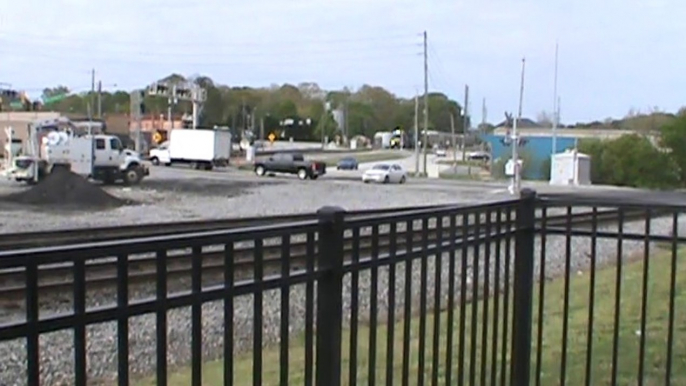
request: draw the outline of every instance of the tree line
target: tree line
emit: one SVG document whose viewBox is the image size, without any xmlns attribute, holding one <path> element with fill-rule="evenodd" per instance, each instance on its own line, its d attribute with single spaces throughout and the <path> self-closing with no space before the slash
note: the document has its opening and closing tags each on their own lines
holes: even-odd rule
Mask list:
<svg viewBox="0 0 686 386">
<path fill-rule="evenodd" d="M 652 135 L 648 135 L 639 133 L 622 136 L 613 140 L 584 139 L 579 142 L 579 151 L 591 156 L 591 179 L 593 183 L 621 186 L 657 189 L 686 188 L 686 111 L 682 110 L 672 119 L 663 125 Z"/>
<path fill-rule="evenodd" d="M 284 84 L 263 88 L 235 87 L 218 84 L 208 77 L 199 76 L 189 80 L 175 73 L 161 80 L 170 84 L 191 81 L 206 89 L 207 97 L 199 116 L 199 126 L 204 127 L 224 126 L 237 130 L 259 129 L 260 123 L 264 124 L 265 132 L 284 127 L 283 123 L 293 122 L 296 128 L 291 127 L 295 139 L 307 141 L 344 132 L 349 137 L 360 135 L 371 137 L 375 132 L 393 130 L 397 128 L 410 132 L 414 131 L 415 101 L 397 96 L 382 87 L 365 85 L 356 90 L 347 89 L 330 91 L 321 89 L 316 83 Z M 131 109 L 130 92 L 120 91 L 96 93 L 70 94 L 65 86 L 44 89 L 42 98 L 49 98 L 59 95 L 69 95 L 62 99 L 49 104 L 43 108 L 66 113 L 96 116 L 99 109 L 104 117 L 109 114 L 129 113 Z M 451 132 L 451 114 L 454 118 L 455 132 L 463 133 L 464 121 L 460 104 L 439 91 L 428 94 L 429 130 Z M 166 116 L 168 105 L 167 98 L 146 95 L 143 103 L 145 114 Z M 180 101 L 174 107 L 175 115 L 191 112 L 192 108 L 189 102 Z M 423 129 L 423 118 L 424 100 L 419 98 L 419 127 Z M 342 128 L 334 119 L 334 110 L 345 116 Z"/>
</svg>

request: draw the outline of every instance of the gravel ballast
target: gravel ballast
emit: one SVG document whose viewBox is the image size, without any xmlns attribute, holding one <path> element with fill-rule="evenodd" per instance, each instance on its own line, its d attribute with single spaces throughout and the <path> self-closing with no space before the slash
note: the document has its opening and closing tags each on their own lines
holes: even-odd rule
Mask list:
<svg viewBox="0 0 686 386">
<path fill-rule="evenodd" d="M 42 385 L 67 385 L 73 383 L 73 336 L 71 331 L 61 331 L 40 336 Z M 114 379 L 116 375 L 116 323 L 107 323 L 88 327 L 88 374 L 93 381 Z M 145 374 L 155 370 L 155 315 L 146 315 L 129 319 L 130 367 L 132 374 Z M 168 360 L 170 368 L 187 364 L 190 357 L 190 309 L 184 308 L 168 312 Z M 26 385 L 25 341 L 0 342 L 0 385 Z M 203 305 L 203 350 L 205 359 L 221 358 L 223 351 L 223 302 L 214 302 Z M 385 322 L 388 311 L 389 283 L 395 290 L 395 316 L 401 318 L 404 299 L 405 281 L 404 264 L 398 264 L 394 286 L 388 280 L 388 268 L 379 268 L 377 282 L 378 288 L 377 301 L 379 320 Z M 253 301 L 251 295 L 234 299 L 234 329 L 235 353 L 251 350 L 253 331 L 252 321 Z M 279 290 L 264 293 L 263 302 L 263 333 L 265 344 L 278 343 L 281 300 Z M 566 238 L 559 236 L 548 236 L 545 245 L 547 278 L 557 277 L 564 272 Z M 290 333 L 295 336 L 304 330 L 305 310 L 305 285 L 298 285 L 289 290 L 291 300 L 289 309 Z M 590 261 L 590 242 L 589 238 L 575 237 L 571 241 L 571 269 L 573 273 L 587 269 Z M 365 271 L 359 274 L 359 307 L 360 319 L 368 321 L 370 305 L 370 271 Z M 597 239 L 597 262 L 599 266 L 612 264 L 617 256 L 617 239 Z M 434 303 L 436 256 L 427 258 L 427 307 L 432 310 Z M 449 254 L 443 254 L 441 264 L 440 304 L 447 303 Z M 420 280 L 420 262 L 415 259 L 412 271 L 412 307 L 416 312 L 419 302 Z M 651 235 L 669 235 L 672 229 L 671 217 L 652 220 Z M 642 252 L 644 241 L 623 241 L 623 257 L 628 258 Z M 350 310 L 350 274 L 344 280 L 344 310 L 347 320 Z M 460 267 L 461 250 L 456 252 L 456 275 L 457 279 L 463 268 L 468 270 L 468 276 L 472 275 L 472 254 L 470 249 L 467 267 Z M 644 221 L 624 224 L 624 232 L 643 234 Z M 480 247 L 479 284 L 484 282 L 484 247 Z M 541 253 L 541 243 L 539 237 L 535 245 L 536 277 L 538 273 Z M 490 284 L 494 283 L 495 248 L 493 244 L 490 257 Z M 56 306 L 49 310 L 40 312 L 56 312 L 69 310 L 63 306 Z M 601 227 L 609 232 L 617 229 L 615 225 Z M 455 282 L 455 295 L 459 296 L 459 282 Z M 342 188 L 338 194 L 352 194 Z M 504 256 L 504 242 L 501 246 L 501 256 Z M 290 191 L 291 198 L 300 193 Z M 102 303 L 109 303 L 109 299 L 103 299 Z"/>
</svg>

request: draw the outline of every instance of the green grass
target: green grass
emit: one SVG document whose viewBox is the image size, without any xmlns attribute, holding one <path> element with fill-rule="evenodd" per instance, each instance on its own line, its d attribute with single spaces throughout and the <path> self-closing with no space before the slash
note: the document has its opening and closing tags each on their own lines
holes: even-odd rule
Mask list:
<svg viewBox="0 0 686 386">
<path fill-rule="evenodd" d="M 480 173 L 467 174 L 453 173 L 447 173 L 443 172 L 445 173 L 440 173 L 439 178 L 449 180 L 475 181 L 488 181 L 492 180 L 490 176 L 486 176 Z"/>
<path fill-rule="evenodd" d="M 326 163 L 327 167 L 335 167 L 341 159 L 352 157 L 356 159 L 358 163 L 375 162 L 389 161 L 407 158 L 408 157 L 408 153 L 402 151 L 392 150 L 388 150 L 390 151 L 376 152 L 362 153 L 351 155 L 350 154 L 327 157 L 322 159 Z"/>
<path fill-rule="evenodd" d="M 663 251 L 654 255 L 650 262 L 649 298 L 647 312 L 645 365 L 645 385 L 664 384 L 669 291 L 670 257 Z M 638 365 L 640 318 L 643 268 L 643 262 L 624 264 L 619 342 L 618 385 L 636 384 Z M 596 277 L 596 297 L 592 368 L 594 385 L 610 384 L 614 320 L 615 266 L 598 270 Z M 585 372 L 589 287 L 589 272 L 573 274 L 570 283 L 569 324 L 567 363 L 567 385 L 583 385 Z M 556 279 L 546 284 L 541 385 L 559 385 L 562 333 L 562 316 L 564 279 Z M 677 275 L 676 311 L 673 352 L 672 385 L 686 385 L 686 278 L 686 263 L 680 258 Z M 302 386 L 304 367 L 304 339 L 293 339 L 290 354 L 290 384 Z M 263 353 L 264 362 L 263 385 L 279 385 L 279 347 L 265 349 Z M 359 333 L 358 368 L 357 385 L 366 384 L 368 371 L 369 328 L 361 326 Z M 375 375 L 378 382 L 385 382 L 387 328 L 385 323 L 377 329 L 377 363 Z M 252 381 L 252 355 L 234 357 L 236 385 L 250 385 Z M 418 375 L 418 317 L 412 318 L 410 384 L 416 384 Z M 222 362 L 206 362 L 203 371 L 203 385 L 222 385 Z M 395 324 L 394 376 L 398 384 L 402 366 L 402 321 Z M 439 360 L 440 384 L 444 384 L 447 319 L 447 313 L 443 311 L 440 315 L 441 333 Z M 426 319 L 426 380 L 428 385 L 431 373 L 433 317 L 432 312 Z M 173 386 L 190 385 L 190 370 L 178 369 L 170 375 L 169 384 Z M 458 384 L 455 379 L 457 366 L 459 313 L 455 312 L 453 363 L 453 384 Z M 346 383 L 349 365 L 349 331 L 343 331 L 343 373 Z M 492 299 L 489 303 L 489 339 L 487 372 L 491 369 L 491 347 L 493 304 Z M 469 361 L 469 337 L 472 331 L 470 306 L 466 314 L 467 324 L 465 329 L 467 340 L 465 361 Z M 534 338 L 532 353 L 536 353 L 537 320 L 535 316 L 532 331 Z M 476 380 L 479 384 L 479 360 L 482 348 L 477 345 L 477 367 Z M 139 385 L 153 385 L 154 378 L 140 380 Z M 481 320 L 482 302 L 478 302 L 479 311 L 477 320 Z M 538 299 L 536 295 L 533 305 L 537 311 Z M 477 327 L 479 340 L 481 342 L 481 328 Z M 465 371 L 468 376 L 469 363 L 465 363 Z M 535 362 L 532 357 L 532 377 Z"/>
<path fill-rule="evenodd" d="M 455 161 L 450 157 L 443 159 L 438 159 L 435 164 L 446 165 L 451 165 L 455 164 L 461 166 L 470 166 L 479 169 L 483 169 L 487 164 L 481 161 L 475 161 L 463 160 L 459 159 Z"/>
</svg>

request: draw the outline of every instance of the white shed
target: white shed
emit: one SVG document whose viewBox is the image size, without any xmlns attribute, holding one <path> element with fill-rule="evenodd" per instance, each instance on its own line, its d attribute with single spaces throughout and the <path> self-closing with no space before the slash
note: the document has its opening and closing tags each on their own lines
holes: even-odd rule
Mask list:
<svg viewBox="0 0 686 386">
<path fill-rule="evenodd" d="M 576 150 L 569 150 L 565 152 L 552 155 L 551 159 L 550 182 L 551 185 L 591 185 L 591 180 L 590 175 L 591 157 L 585 154 L 580 153 Z"/>
</svg>

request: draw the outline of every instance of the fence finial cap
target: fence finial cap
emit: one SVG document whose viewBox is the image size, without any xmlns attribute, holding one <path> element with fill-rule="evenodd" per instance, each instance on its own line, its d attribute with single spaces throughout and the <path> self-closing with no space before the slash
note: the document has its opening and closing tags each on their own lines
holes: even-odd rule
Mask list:
<svg viewBox="0 0 686 386">
<path fill-rule="evenodd" d="M 520 190 L 520 197 L 523 198 L 532 198 L 536 196 L 536 191 L 530 188 L 525 188 Z"/>
<path fill-rule="evenodd" d="M 317 215 L 321 221 L 332 221 L 343 220 L 346 211 L 342 208 L 337 206 L 324 206 L 317 210 Z"/>
</svg>

